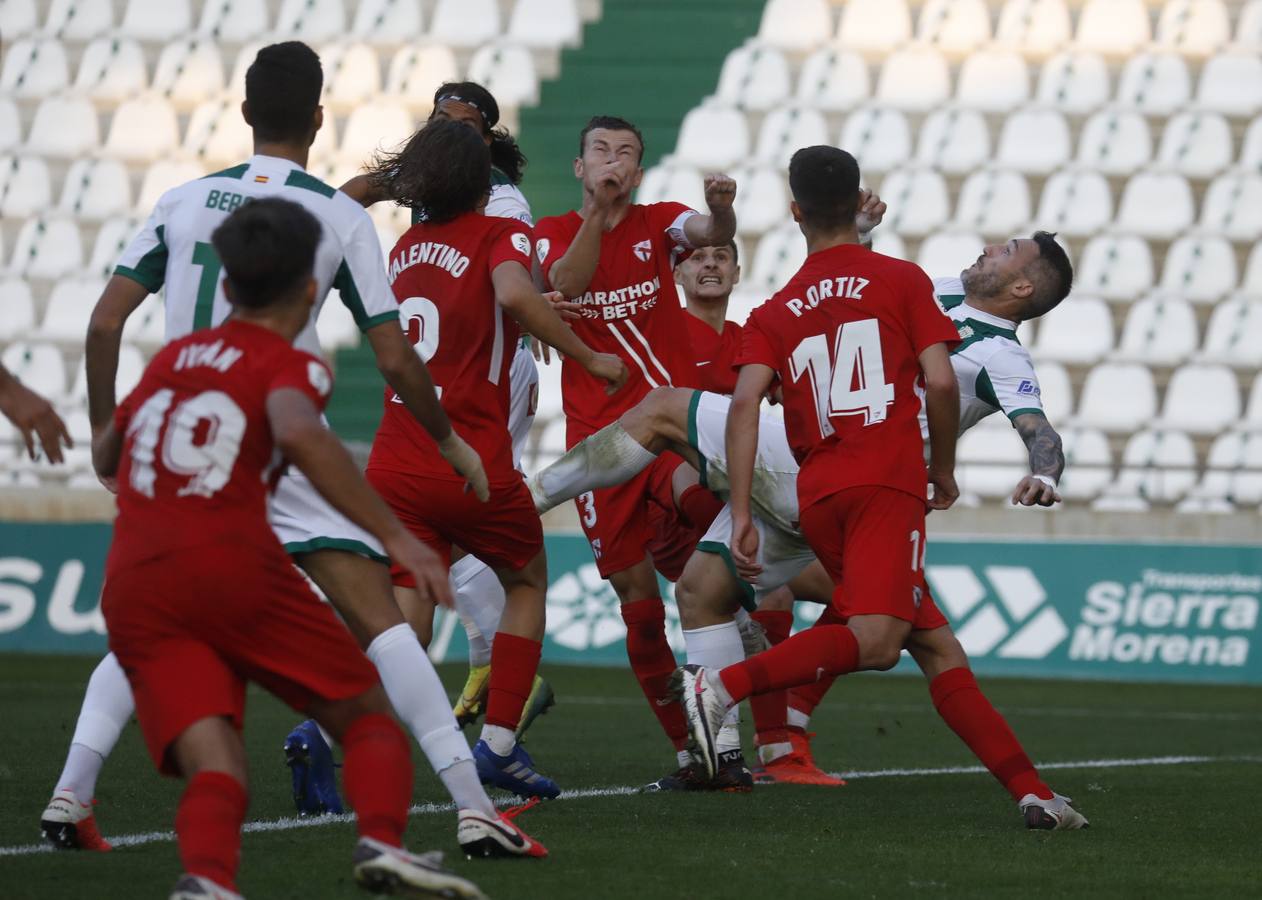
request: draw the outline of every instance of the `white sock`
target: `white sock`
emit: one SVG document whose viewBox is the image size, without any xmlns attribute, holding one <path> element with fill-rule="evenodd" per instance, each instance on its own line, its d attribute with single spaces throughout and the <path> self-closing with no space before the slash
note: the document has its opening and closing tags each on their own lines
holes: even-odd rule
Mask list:
<svg viewBox="0 0 1262 900">
<path fill-rule="evenodd" d="M 719 681 L 717 674 L 724 667 L 741 662 L 745 659 L 745 650 L 739 626 L 736 621 L 687 630 L 683 632 L 688 663 L 702 665 L 714 673 L 713 681 Z M 721 731 L 719 738 L 720 751 L 734 749 L 740 746 L 738 727 L 739 721 L 739 705 L 733 705 L 728 711 L 724 719 L 724 729 L 731 725 L 736 734 L 735 747 L 722 747 L 724 738 Z M 719 696 L 726 696 L 725 689 Z M 732 741 L 729 733 L 727 740 Z"/>
<path fill-rule="evenodd" d="M 589 491 L 621 484 L 648 467 L 657 457 L 637 442 L 616 420 L 577 444 L 555 462 L 537 473 L 530 481 L 538 510 L 542 513 L 564 501 Z"/>
<path fill-rule="evenodd" d="M 513 730 L 501 726 L 484 724 L 480 737 L 496 755 L 503 757 L 511 754 L 516 743 L 516 737 Z"/>
<path fill-rule="evenodd" d="M 103 658 L 90 677 L 66 762 L 56 788 L 71 790 L 81 802 L 90 802 L 95 792 L 95 783 L 106 758 L 110 755 L 135 708 L 130 685 L 114 654 L 110 653 Z"/>
<path fill-rule="evenodd" d="M 787 724 L 791 726 L 801 728 L 804 730 L 808 728 L 810 720 L 810 715 L 790 707 L 787 709 Z"/>
<path fill-rule="evenodd" d="M 492 818 L 498 815 L 497 811 L 485 791 L 479 779 L 474 761 L 470 758 L 457 761 L 437 773 L 458 809 L 474 809 Z M 463 738 L 458 731 L 456 733 L 463 745 Z"/>
<path fill-rule="evenodd" d="M 491 660 L 491 646 L 473 620 L 461 615 L 461 621 L 465 629 L 468 643 L 468 655 L 470 668 L 477 668 L 489 665 Z"/>
<path fill-rule="evenodd" d="M 792 744 L 788 742 L 778 742 L 760 746 L 758 749 L 759 760 L 765 765 L 791 753 L 793 749 Z"/>
<path fill-rule="evenodd" d="M 716 738 L 716 749 L 719 754 L 741 749 L 741 742 L 739 726 L 739 722 L 729 722 L 726 718 Z M 738 706 L 729 711 L 729 717 L 740 708 Z"/>
<path fill-rule="evenodd" d="M 678 765 L 682 768 L 690 765 L 692 761 L 691 756 L 687 750 L 677 751 L 677 759 Z"/>
<path fill-rule="evenodd" d="M 486 665 L 490 663 L 490 649 L 506 603 L 506 598 L 502 585 L 492 569 L 476 557 L 466 556 L 451 567 L 451 579 L 456 609 L 465 625 L 470 638 L 470 666 Z M 475 648 L 475 632 L 478 637 Z"/>
</svg>

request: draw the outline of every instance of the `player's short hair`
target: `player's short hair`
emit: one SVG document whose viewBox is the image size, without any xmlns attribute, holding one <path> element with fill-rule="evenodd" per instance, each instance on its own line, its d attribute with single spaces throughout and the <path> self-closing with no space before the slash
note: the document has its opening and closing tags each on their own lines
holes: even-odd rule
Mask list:
<svg viewBox="0 0 1262 900">
<path fill-rule="evenodd" d="M 501 113 L 497 101 L 487 89 L 476 82 L 446 82 L 436 89 L 433 99 L 435 109 L 443 102 L 450 100 L 463 103 L 475 109 L 482 117 L 484 135 L 490 139 L 490 150 L 492 165 L 497 168 L 515 185 L 520 184 L 528 161 L 518 144 L 505 127 L 497 127 Z"/>
<path fill-rule="evenodd" d="M 820 145 L 800 149 L 793 154 L 789 168 L 789 179 L 792 195 L 801 211 L 804 224 L 814 230 L 832 232 L 853 224 L 857 213 L 859 196 L 860 174 L 858 163 L 850 153 L 835 147 Z"/>
<path fill-rule="evenodd" d="M 232 304 L 252 309 L 264 308 L 287 296 L 311 277 L 322 228 L 317 219 L 299 204 L 277 197 L 268 197 L 247 202 L 229 215 L 213 232 L 211 240 L 232 289 Z"/>
<path fill-rule="evenodd" d="M 1034 291 L 1030 299 L 1032 307 L 1030 318 L 1044 315 L 1058 305 L 1071 291 L 1073 279 L 1073 268 L 1065 249 L 1055 240 L 1056 234 L 1037 230 L 1031 237 L 1039 249 L 1039 255 L 1025 267 L 1025 275 L 1034 283 Z"/>
<path fill-rule="evenodd" d="M 255 136 L 263 141 L 281 142 L 303 138 L 309 131 L 318 105 L 324 81 L 320 59 L 311 48 L 299 41 L 288 41 L 263 47 L 247 70 L 245 78 L 245 95 Z"/>
<path fill-rule="evenodd" d="M 598 115 L 592 117 L 580 132 L 579 153 L 580 158 L 584 153 L 586 145 L 586 138 L 591 131 L 598 129 L 617 131 L 628 131 L 634 134 L 640 147 L 639 161 L 643 160 L 645 149 L 644 137 L 638 127 L 626 119 L 616 116 Z"/>
<path fill-rule="evenodd" d="M 378 154 L 369 173 L 370 179 L 382 186 L 396 203 L 422 212 L 428 221 L 438 223 L 450 220 L 463 213 L 475 210 L 490 188 L 491 157 L 487 145 L 477 133 L 462 123 L 445 119 L 436 119 L 429 122 L 412 136 L 402 149 L 394 153 Z"/>
</svg>

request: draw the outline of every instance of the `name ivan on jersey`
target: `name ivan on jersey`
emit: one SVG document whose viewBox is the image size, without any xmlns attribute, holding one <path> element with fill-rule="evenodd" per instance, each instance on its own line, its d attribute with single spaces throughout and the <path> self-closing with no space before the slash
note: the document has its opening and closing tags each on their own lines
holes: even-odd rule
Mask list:
<svg viewBox="0 0 1262 900">
<path fill-rule="evenodd" d="M 638 311 L 650 309 L 656 305 L 660 288 L 660 278 L 654 277 L 651 281 L 647 280 L 636 284 L 610 291 L 588 291 L 575 301 L 585 307 L 582 311 L 583 317 L 588 319 L 619 320 L 634 316 Z"/>
<path fill-rule="evenodd" d="M 799 319 L 808 309 L 816 309 L 823 300 L 834 299 L 862 300 L 862 292 L 869 283 L 869 279 L 856 276 L 845 276 L 825 279 L 807 288 L 805 301 L 799 298 L 788 299 L 784 305 Z"/>
</svg>

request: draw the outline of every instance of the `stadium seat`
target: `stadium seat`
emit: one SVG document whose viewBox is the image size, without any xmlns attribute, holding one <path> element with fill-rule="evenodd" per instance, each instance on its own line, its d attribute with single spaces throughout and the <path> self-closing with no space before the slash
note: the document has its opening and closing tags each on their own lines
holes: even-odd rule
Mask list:
<svg viewBox="0 0 1262 900">
<path fill-rule="evenodd" d="M 73 272 L 80 267 L 82 259 L 82 249 L 79 231 L 74 221 L 62 218 L 50 219 L 41 216 L 27 220 L 18 232 L 11 258 L 10 273 L 31 278 L 54 280 Z"/>
<path fill-rule="evenodd" d="M 771 46 L 793 52 L 808 52 L 827 40 L 833 28 L 832 14 L 827 0 L 769 0 L 764 7 L 757 35 L 759 40 Z"/>
<path fill-rule="evenodd" d="M 856 53 L 830 45 L 820 49 L 807 58 L 798 77 L 796 96 L 797 102 L 831 112 L 847 110 L 868 99 L 871 90 L 870 77 L 866 62 Z"/>
<path fill-rule="evenodd" d="M 87 96 L 97 103 L 115 105 L 147 88 L 148 78 L 144 52 L 138 42 L 130 39 L 110 38 L 99 38 L 85 47 L 73 88 L 75 92 Z"/>
<path fill-rule="evenodd" d="M 324 74 L 323 104 L 337 112 L 349 112 L 361 104 L 370 102 L 381 92 L 380 65 L 372 47 L 365 43 L 335 44 L 324 47 L 319 51 Z"/>
<path fill-rule="evenodd" d="M 436 41 L 456 47 L 473 48 L 492 40 L 500 34 L 501 28 L 499 5 L 497 0 L 437 0 L 431 24 L 430 37 Z"/>
<path fill-rule="evenodd" d="M 1151 31 L 1149 15 L 1143 0 L 1087 0 L 1079 14 L 1075 43 L 1086 50 L 1120 57 L 1131 53 L 1150 41 Z"/>
<path fill-rule="evenodd" d="M 1155 280 L 1153 259 L 1148 243 L 1141 238 L 1132 235 L 1104 234 L 1090 239 L 1082 250 L 1075 273 L 1075 288 L 1089 294 L 1099 296 L 1107 300 L 1128 302 L 1135 299 L 1152 287 Z"/>
<path fill-rule="evenodd" d="M 772 47 L 749 42 L 728 54 L 721 69 L 716 97 L 722 104 L 739 108 L 762 111 L 776 108 L 786 101 L 791 92 L 791 78 L 789 65 L 781 52 Z"/>
<path fill-rule="evenodd" d="M 1203 347 L 1195 361 L 1226 364 L 1237 368 L 1256 369 L 1262 366 L 1262 302 L 1249 297 L 1234 297 L 1216 305 L 1208 326 Z"/>
<path fill-rule="evenodd" d="M 1197 106 L 1203 109 L 1219 112 L 1229 116 L 1252 116 L 1262 109 L 1262 58 L 1256 53 L 1229 52 L 1210 57 L 1202 68 L 1196 96 Z"/>
<path fill-rule="evenodd" d="M 60 351 L 53 344 L 19 342 L 10 345 L 0 357 L 0 364 L 28 387 L 48 398 L 54 399 L 62 397 L 66 392 L 66 371 Z"/>
<path fill-rule="evenodd" d="M 314 43 L 337 40 L 346 34 L 347 16 L 343 0 L 284 0 L 276 19 L 274 33 L 277 40 L 297 40 L 309 43 Z"/>
<path fill-rule="evenodd" d="M 38 11 L 34 0 L 1 0 L 0 5 L 0 33 L 7 38 L 14 38 L 26 35 L 35 31 L 38 25 Z"/>
<path fill-rule="evenodd" d="M 483 85 L 494 95 L 501 106 L 507 108 L 538 103 L 539 83 L 532 52 L 524 47 L 504 44 L 487 44 L 478 49 L 470 60 L 469 69 L 469 78 Z"/>
<path fill-rule="evenodd" d="M 886 54 L 911 40 L 911 18 L 906 0 L 849 0 L 842 8 L 838 30 L 838 40 L 843 47 L 873 54 Z"/>
<path fill-rule="evenodd" d="M 143 178 L 135 209 L 139 215 L 148 215 L 156 205 L 161 196 L 169 189 L 199 178 L 207 174 L 206 168 L 198 163 L 182 159 L 163 159 L 155 162 L 148 167 Z"/>
<path fill-rule="evenodd" d="M 676 155 L 680 161 L 708 170 L 726 168 L 747 157 L 749 153 L 749 138 L 745 116 L 736 109 L 711 105 L 692 108 L 686 115 L 680 129 L 676 150 Z"/>
<path fill-rule="evenodd" d="M 388 71 L 385 95 L 392 101 L 404 104 L 418 114 L 427 115 L 432 106 L 432 98 L 435 91 L 441 84 L 459 79 L 459 72 L 455 56 L 450 48 L 440 45 L 417 46 L 409 44 L 402 47 L 392 58 Z"/>
<path fill-rule="evenodd" d="M 120 34 L 146 42 L 165 43 L 192 29 L 192 12 L 190 0 L 128 0 L 119 29 Z"/>
<path fill-rule="evenodd" d="M 1108 225 L 1113 217 L 1111 191 L 1103 175 L 1096 171 L 1071 168 L 1054 173 L 1045 183 L 1035 219 L 1039 228 L 1062 233 L 1067 236 L 1083 236 L 1093 234 Z"/>
<path fill-rule="evenodd" d="M 1012 50 L 995 48 L 972 53 L 966 58 L 961 67 L 956 92 L 956 102 L 964 107 L 990 113 L 1005 113 L 1026 102 L 1030 92 L 1029 72 L 1026 62 L 1020 54 Z"/>
<path fill-rule="evenodd" d="M 1167 388 L 1161 418 L 1162 427 L 1178 429 L 1199 435 L 1212 435 L 1236 423 L 1240 417 L 1241 407 L 1236 375 L 1227 366 L 1190 364 L 1177 369 L 1173 374 Z"/>
<path fill-rule="evenodd" d="M 991 35 L 990 15 L 985 0 L 927 0 L 920 12 L 917 24 L 916 39 L 936 47 L 947 53 L 960 55 L 965 54 L 988 41 Z"/>
<path fill-rule="evenodd" d="M 936 49 L 923 45 L 911 45 L 891 53 L 885 60 L 878 79 L 875 98 L 880 103 L 907 111 L 925 112 L 946 101 L 951 93 L 950 73 L 946 59 Z"/>
<path fill-rule="evenodd" d="M 1028 472 L 1028 452 L 1017 434 L 1010 429 L 989 425 L 989 419 L 985 425 L 971 429 L 960 437 L 957 448 L 958 474 L 961 491 L 987 498 L 1009 497 L 1015 487 Z"/>
<path fill-rule="evenodd" d="M 1240 285 L 1240 290 L 1243 295 L 1251 299 L 1262 299 L 1262 244 L 1256 244 L 1250 253 Z"/>
<path fill-rule="evenodd" d="M 321 348 L 327 353 L 335 348 L 358 346 L 359 330 L 352 313 L 341 303 L 334 300 L 324 304 L 316 324 Z M 383 251 L 388 254 L 389 247 L 383 244 Z"/>
<path fill-rule="evenodd" d="M 1071 29 L 1069 12 L 1064 0 L 1006 0 L 1000 12 L 995 37 L 996 44 L 1015 49 L 1029 57 L 1046 57 L 1068 43 L 1071 37 Z"/>
<path fill-rule="evenodd" d="M 1105 302 L 1097 298 L 1075 294 L 1063 301 L 1040 319 L 1037 339 L 1033 351 L 1039 360 L 1048 360 L 1075 365 L 1091 365 L 1104 358 L 1114 347 L 1114 331 L 1112 313 Z"/>
<path fill-rule="evenodd" d="M 917 163 L 930 166 L 949 174 L 964 174 L 974 172 L 990 159 L 990 142 L 985 120 L 979 111 L 969 109 L 947 108 L 930 113 L 919 129 L 918 145 L 915 158 Z"/>
<path fill-rule="evenodd" d="M 1262 434 L 1249 434 L 1238 432 L 1228 432 L 1217 437 L 1209 449 L 1205 471 L 1200 482 L 1190 493 L 1189 497 L 1204 501 L 1223 500 L 1242 505 L 1255 505 L 1262 501 Z"/>
<path fill-rule="evenodd" d="M 140 220 L 126 217 L 116 217 L 103 222 L 97 234 L 86 271 L 88 275 L 106 277 L 112 273 L 117 260 L 126 246 L 138 232 L 140 227 Z"/>
<path fill-rule="evenodd" d="M 813 109 L 787 105 L 771 111 L 764 119 L 756 143 L 754 160 L 775 165 L 786 169 L 794 152 L 803 147 L 827 144 L 829 140 L 828 125 L 822 113 Z M 857 154 L 857 149 L 851 148 L 851 152 Z"/>
<path fill-rule="evenodd" d="M 16 103 L 10 97 L 0 97 L 0 153 L 5 153 L 17 149 L 22 143 L 20 114 Z"/>
<path fill-rule="evenodd" d="M 1254 119 L 1246 131 L 1241 147 L 1238 163 L 1239 168 L 1257 173 L 1262 173 L 1262 116 Z M 1224 149 L 1229 153 L 1231 148 L 1229 138 Z M 4 126 L 0 125 L 0 133 Z"/>
<path fill-rule="evenodd" d="M 1176 296 L 1159 294 L 1141 300 L 1130 307 L 1115 356 L 1118 361 L 1143 363 L 1158 366 L 1173 366 L 1187 359 L 1197 349 L 1199 338 L 1195 313 L 1187 301 Z"/>
<path fill-rule="evenodd" d="M 1113 460 L 1107 437 L 1099 429 L 1073 428 L 1061 432 L 1063 453 L 1066 461 L 1065 470 L 1059 483 L 1059 491 L 1065 500 L 1090 500 L 1099 494 L 1113 479 Z"/>
<path fill-rule="evenodd" d="M 1137 173 L 1128 180 L 1119 204 L 1116 224 L 1119 230 L 1154 239 L 1169 239 L 1189 228 L 1195 218 L 1195 207 L 1192 192 L 1187 180 L 1178 174 L 1148 171 Z"/>
<path fill-rule="evenodd" d="M 178 111 L 190 111 L 206 98 L 218 94 L 224 87 L 224 65 L 215 40 L 192 38 L 172 42 L 164 47 L 158 59 L 152 86 L 154 91 L 166 98 Z"/>
<path fill-rule="evenodd" d="M 0 94 L 17 100 L 36 99 L 47 97 L 68 86 L 70 82 L 69 70 L 64 48 L 58 40 L 31 37 L 20 39 L 7 48 L 0 74 Z"/>
<path fill-rule="evenodd" d="M 74 162 L 67 173 L 58 207 L 60 213 L 85 221 L 101 221 L 114 216 L 127 214 L 131 207 L 131 191 L 130 178 L 126 167 L 118 160 L 85 158 Z"/>
<path fill-rule="evenodd" d="M 359 166 L 368 161 L 379 148 L 392 147 L 414 132 L 414 120 L 403 107 L 388 103 L 378 102 L 360 106 L 351 113 L 346 123 L 338 155 L 339 161 Z"/>
<path fill-rule="evenodd" d="M 1222 237 L 1200 234 L 1185 234 L 1174 241 L 1167 252 L 1160 287 L 1162 291 L 1178 295 L 1192 302 L 1213 303 L 1235 289 L 1237 282 L 1237 269 L 1235 253 L 1230 243 Z"/>
<path fill-rule="evenodd" d="M 145 300 L 141 305 L 126 321 L 123 332 L 123 339 L 130 343 L 138 343 L 156 347 L 165 343 L 165 311 L 163 301 L 155 295 Z"/>
<path fill-rule="evenodd" d="M 1170 169 L 1190 178 L 1209 178 L 1228 167 L 1232 159 L 1232 139 L 1230 125 L 1220 113 L 1185 111 L 1176 114 L 1167 121 L 1157 154 L 1158 166 Z M 1258 134 L 1262 138 L 1262 128 Z"/>
<path fill-rule="evenodd" d="M 1185 106 L 1191 96 L 1191 81 L 1186 62 L 1177 54 L 1166 52 L 1140 54 L 1130 58 L 1123 69 L 1119 81 L 1116 99 L 1119 106 L 1135 109 L 1152 116 L 1166 116 Z"/>
<path fill-rule="evenodd" d="M 1203 57 L 1211 54 L 1230 41 L 1230 24 L 1226 8 L 1222 0 L 1167 0 L 1161 11 L 1157 25 L 1155 44 L 1159 47 L 1175 50 L 1185 55 Z"/>
<path fill-rule="evenodd" d="M 1072 150 L 1069 129 L 1064 117 L 1054 110 L 1021 110 L 1006 117 L 998 142 L 995 161 L 1000 167 L 1033 174 L 1046 174 L 1060 167 L 1070 159 Z"/>
<path fill-rule="evenodd" d="M 1127 433 L 1150 424 L 1157 411 L 1157 396 L 1151 372 L 1146 366 L 1124 363 L 1104 363 L 1094 367 L 1087 376 L 1082 390 L 1076 424 L 1102 430 L 1109 433 Z"/>
<path fill-rule="evenodd" d="M 1239 10 L 1234 45 L 1235 49 L 1257 51 L 1262 48 L 1262 0 L 1250 0 Z"/>
<path fill-rule="evenodd" d="M 3 298 L 4 315 L 0 317 L 0 341 L 4 342 L 23 337 L 35 329 L 35 307 L 29 283 L 24 279 L 17 277 L 0 279 L 0 298 Z"/>
<path fill-rule="evenodd" d="M 254 61 L 259 50 L 267 45 L 267 41 L 260 40 L 245 44 L 237 51 L 232 70 L 225 90 L 239 102 L 244 99 L 245 77 L 249 67 Z"/>
<path fill-rule="evenodd" d="M 968 176 L 961 187 L 954 220 L 956 224 L 991 237 L 1008 237 L 1031 220 L 1031 203 L 1028 185 L 1024 177 L 1018 173 L 994 169 L 983 169 Z"/>
<path fill-rule="evenodd" d="M 57 282 L 49 297 L 45 314 L 39 330 L 39 337 L 46 340 L 80 344 L 84 341 L 88 320 L 104 286 L 103 280 L 93 278 L 71 277 Z"/>
<path fill-rule="evenodd" d="M 733 292 L 729 299 L 726 318 L 741 325 L 746 322 L 750 313 L 764 302 L 767 298 L 767 294 L 762 291 L 754 291 L 744 290 L 739 285 Z"/>
<path fill-rule="evenodd" d="M 1046 417 L 1055 425 L 1069 420 L 1072 414 L 1074 402 L 1072 382 L 1066 367 L 1058 363 L 1038 360 L 1036 364 L 1036 372 L 1039 383 L 1041 400 Z"/>
<path fill-rule="evenodd" d="M 228 44 L 242 44 L 258 39 L 270 30 L 269 9 L 270 4 L 260 3 L 255 0 L 205 0 L 196 31 L 197 35 Z M 364 2 L 362 6 L 370 5 Z"/>
<path fill-rule="evenodd" d="M 424 34 L 420 0 L 362 0 L 354 5 L 354 18 L 350 28 L 350 37 L 365 41 L 375 46 L 397 47 L 413 42 L 414 36 Z"/>
<path fill-rule="evenodd" d="M 49 6 L 43 29 L 44 33 L 63 41 L 85 42 L 111 31 L 114 26 L 114 12 L 112 3 L 93 3 L 80 0 L 53 0 Z"/>
<path fill-rule="evenodd" d="M 180 145 L 176 114 L 170 104 L 159 96 L 149 94 L 125 102 L 115 111 L 103 150 L 104 154 L 133 163 L 149 162 L 171 154 Z"/>
<path fill-rule="evenodd" d="M 1064 51 L 1050 58 L 1044 65 L 1041 72 L 1036 93 L 1036 102 L 1041 105 L 1053 107 L 1067 114 L 1083 114 L 1102 106 L 1110 97 L 1110 86 L 1108 66 L 1099 54 L 1073 51 Z"/>
<path fill-rule="evenodd" d="M 928 234 L 948 220 L 950 213 L 950 206 L 947 188 L 942 176 L 934 170 L 923 168 L 906 168 L 893 171 L 881 182 L 880 194 L 889 207 L 884 223 L 901 234 L 915 236 Z"/>
<path fill-rule="evenodd" d="M 119 348 L 118 364 L 115 385 L 116 397 L 123 398 L 134 389 L 144 372 L 145 362 L 143 355 L 137 347 L 129 343 L 122 343 Z M 86 401 L 87 393 L 86 371 L 81 359 L 69 395 L 70 400 L 82 402 Z"/>
<path fill-rule="evenodd" d="M 0 216 L 10 220 L 21 219 L 44 212 L 49 208 L 52 202 L 51 178 L 47 164 L 43 159 L 33 156 L 7 157 L 0 157 Z"/>
<path fill-rule="evenodd" d="M 1262 371 L 1253 380 L 1248 403 L 1240 427 L 1249 431 L 1262 431 Z"/>
<path fill-rule="evenodd" d="M 873 232 L 871 248 L 874 252 L 900 259 L 906 259 L 908 255 L 903 239 L 893 229 L 883 228 L 878 228 Z"/>
<path fill-rule="evenodd" d="M 1214 179 L 1208 187 L 1202 203 L 1201 225 L 1207 231 L 1221 233 L 1233 241 L 1253 241 L 1262 236 L 1262 175 L 1237 172 L 1229 172 Z"/>
<path fill-rule="evenodd" d="M 750 269 L 748 288 L 772 291 L 781 288 L 806 259 L 806 243 L 796 223 L 787 222 L 763 236 L 758 243 Z"/>
<path fill-rule="evenodd" d="M 942 231 L 929 236 L 921 243 L 916 260 L 917 264 L 932 277 L 939 276 L 955 275 L 978 258 L 986 244 L 981 236 L 975 233 L 959 231 Z"/>
<path fill-rule="evenodd" d="M 670 201 L 684 203 L 696 209 L 705 208 L 703 181 L 704 176 L 698 169 L 676 164 L 673 160 L 665 161 L 647 171 L 638 190 L 636 203 L 646 204 Z M 781 221 L 785 213 L 784 205 L 774 211 L 773 224 Z M 737 204 L 741 202 L 746 189 L 744 183 L 738 180 Z M 738 217 L 738 227 L 744 228 L 745 224 Z"/>
<path fill-rule="evenodd" d="M 774 227 L 783 220 L 788 210 L 789 199 L 782 174 L 783 169 L 772 167 L 762 167 L 733 173 L 739 187 L 735 203 L 738 229 L 742 234 L 760 234 Z M 697 176 L 695 183 L 700 184 L 701 177 Z"/>
<path fill-rule="evenodd" d="M 1084 167 L 1096 169 L 1110 175 L 1126 175 L 1145 165 L 1150 161 L 1152 153 L 1151 138 L 1146 120 L 1140 113 L 1107 108 L 1092 115 L 1085 123 L 1080 134 L 1076 162 Z"/>
<path fill-rule="evenodd" d="M 847 118 L 840 137 L 840 145 L 854 155 L 858 161 L 863 173 L 887 172 L 910 159 L 912 154 L 910 130 L 905 116 L 898 111 L 877 106 L 869 106 L 858 109 Z"/>
<path fill-rule="evenodd" d="M 582 21 L 576 0 L 516 0 L 508 25 L 507 38 L 517 44 L 537 49 L 551 49 L 577 46 L 581 40 L 582 30 Z"/>
<path fill-rule="evenodd" d="M 1137 496 L 1147 501 L 1162 503 L 1175 503 L 1194 486 L 1196 479 L 1196 455 L 1194 446 L 1188 435 L 1181 431 L 1149 429 L 1131 436 L 1123 450 L 1122 464 L 1116 483 L 1107 489 L 1108 495 Z"/>
<path fill-rule="evenodd" d="M 252 151 L 252 132 L 240 113 L 240 101 L 225 95 L 216 99 L 205 101 L 194 110 L 190 118 L 182 147 L 184 153 L 203 161 L 208 165 L 235 164 L 248 158 Z M 330 126 L 326 119 L 325 128 Z"/>
</svg>

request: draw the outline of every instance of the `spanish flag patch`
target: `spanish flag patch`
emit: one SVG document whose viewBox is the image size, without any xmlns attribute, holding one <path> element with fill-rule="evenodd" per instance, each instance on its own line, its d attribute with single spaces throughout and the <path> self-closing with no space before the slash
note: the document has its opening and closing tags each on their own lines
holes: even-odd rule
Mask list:
<svg viewBox="0 0 1262 900">
<path fill-rule="evenodd" d="M 256 175 L 253 180 L 257 183 L 265 183 L 269 182 L 269 176 L 265 175 Z"/>
</svg>

